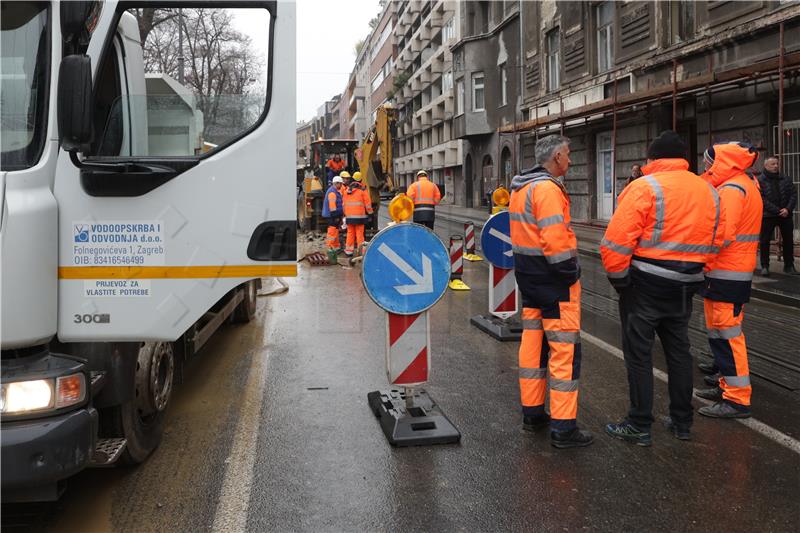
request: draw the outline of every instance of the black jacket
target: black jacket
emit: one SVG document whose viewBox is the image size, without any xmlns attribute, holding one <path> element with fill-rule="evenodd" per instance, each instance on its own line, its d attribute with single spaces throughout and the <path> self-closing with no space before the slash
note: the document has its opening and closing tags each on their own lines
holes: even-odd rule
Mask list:
<svg viewBox="0 0 800 533">
<path fill-rule="evenodd" d="M 777 179 L 767 177 L 763 171 L 758 177 L 763 203 L 763 217 L 779 217 L 778 212 L 783 208 L 788 209 L 790 217 L 795 207 L 797 199 L 796 188 L 792 181 L 792 178 L 783 174 L 779 174 Z M 777 205 L 773 200 L 775 197 L 780 199 Z M 773 189 L 777 186 L 777 191 Z"/>
</svg>

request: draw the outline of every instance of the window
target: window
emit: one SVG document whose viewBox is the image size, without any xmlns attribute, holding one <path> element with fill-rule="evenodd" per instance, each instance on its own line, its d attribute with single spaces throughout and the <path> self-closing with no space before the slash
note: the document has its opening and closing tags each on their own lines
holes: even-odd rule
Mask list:
<svg viewBox="0 0 800 533">
<path fill-rule="evenodd" d="M 390 21 L 384 28 L 376 44 L 371 48 L 370 55 L 370 60 L 374 59 L 374 58 L 391 35 L 393 27 Z"/>
<path fill-rule="evenodd" d="M 447 71 L 443 73 L 442 80 L 442 92 L 445 93 L 453 89 L 453 75 L 452 71 Z"/>
<path fill-rule="evenodd" d="M 373 79 L 371 84 L 371 88 L 372 92 L 375 92 L 389 75 L 393 66 L 393 62 L 390 57 L 384 64 Z"/>
<path fill-rule="evenodd" d="M 456 84 L 457 88 L 456 103 L 456 116 L 464 113 L 465 88 L 463 79 L 459 79 Z"/>
<path fill-rule="evenodd" d="M 556 28 L 547 34 L 547 73 L 548 91 L 557 91 L 560 87 L 560 41 L 559 28 Z"/>
<path fill-rule="evenodd" d="M 694 11 L 695 7 L 693 1 L 680 0 L 670 2 L 670 14 L 669 18 L 670 32 L 670 44 L 676 44 L 687 40 L 694 35 Z"/>
<path fill-rule="evenodd" d="M 46 4 L 32 4 L 17 2 L 3 2 L 3 13 L 2 44 L 0 48 L 2 55 L 0 85 L 0 117 L 1 167 L 5 171 L 26 169 L 36 164 L 44 147 L 47 127 L 48 78 L 50 67 L 48 8 Z"/>
<path fill-rule="evenodd" d="M 507 105 L 508 101 L 507 88 L 508 82 L 506 65 L 505 63 L 500 66 L 500 73 L 501 95 L 501 106 Z"/>
<path fill-rule="evenodd" d="M 455 38 L 455 18 L 453 17 L 447 21 L 443 27 L 442 32 L 442 42 L 445 43 Z"/>
<path fill-rule="evenodd" d="M 484 90 L 484 73 L 474 73 L 472 76 L 472 97 L 473 111 L 477 112 L 480 111 L 484 111 L 485 107 Z"/>
<path fill-rule="evenodd" d="M 597 30 L 597 64 L 598 72 L 604 72 L 608 70 L 613 66 L 614 60 L 613 28 L 614 10 L 614 6 L 613 2 L 607 1 L 595 7 L 596 12 Z"/>
</svg>

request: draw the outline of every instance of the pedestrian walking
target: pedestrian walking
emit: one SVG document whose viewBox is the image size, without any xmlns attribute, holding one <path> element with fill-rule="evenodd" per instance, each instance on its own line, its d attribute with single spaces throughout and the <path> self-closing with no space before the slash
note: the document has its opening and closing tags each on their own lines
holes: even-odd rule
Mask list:
<svg viewBox="0 0 800 533">
<path fill-rule="evenodd" d="M 407 194 L 414 203 L 414 207 L 413 222 L 422 224 L 432 229 L 434 228 L 435 214 L 435 208 L 441 200 L 441 194 L 439 188 L 433 183 L 429 179 L 426 171 L 421 170 L 416 173 L 417 181 L 409 186 Z"/>
<path fill-rule="evenodd" d="M 796 205 L 797 197 L 796 187 L 793 182 L 792 178 L 779 172 L 779 158 L 772 156 L 765 159 L 763 172 L 758 178 L 760 186 L 763 204 L 763 220 L 761 228 L 760 247 L 761 275 L 769 277 L 770 242 L 776 226 L 780 230 L 783 251 L 784 273 L 797 274 L 794 264 L 793 249 L 793 211 Z"/>
<path fill-rule="evenodd" d="M 339 229 L 342 223 L 343 212 L 343 201 L 342 190 L 344 181 L 341 176 L 337 176 L 332 179 L 332 184 L 327 191 L 325 197 L 323 205 L 322 216 L 328 220 L 326 243 L 329 250 L 336 250 L 340 248 Z"/>
<path fill-rule="evenodd" d="M 648 148 L 648 162 L 642 169 L 645 175 L 631 183 L 620 196 L 618 208 L 613 215 L 601 244 L 602 261 L 610 282 L 620 294 L 619 306 L 622 329 L 622 345 L 628 377 L 630 406 L 627 417 L 621 422 L 608 424 L 605 431 L 612 436 L 643 446 L 650 446 L 653 402 L 653 374 L 652 351 L 656 332 L 660 338 L 667 360 L 670 403 L 667 425 L 678 439 L 689 439 L 693 417 L 692 398 L 692 358 L 689 350 L 688 325 L 692 310 L 692 298 L 704 281 L 703 270 L 707 261 L 720 248 L 724 221 L 717 193 L 713 186 L 688 170 L 687 146 L 674 131 L 664 131 Z"/>
<path fill-rule="evenodd" d="M 536 166 L 513 178 L 509 209 L 515 274 L 522 298 L 522 316 L 523 330 L 519 353 L 519 379 L 524 429 L 531 431 L 550 425 L 552 445 L 557 448 L 588 446 L 593 442 L 592 434 L 577 427 L 578 395 L 581 361 L 580 326 L 580 300 L 581 290 L 576 238 L 570 227 L 570 197 L 560 179 L 566 174 L 570 164 L 569 138 L 556 135 L 541 138 L 535 145 Z M 549 373 L 550 415 L 545 412 L 545 396 Z"/>
<path fill-rule="evenodd" d="M 719 418 L 745 418 L 750 416 L 751 389 L 746 345 L 742 327 L 744 316 L 744 305 L 749 299 L 762 217 L 762 199 L 757 184 L 745 171 L 757 160 L 757 152 L 752 146 L 742 143 L 720 143 L 708 148 L 704 155 L 708 168 L 703 177 L 716 187 L 719 195 L 721 208 L 725 215 L 722 246 L 718 254 L 706 264 L 705 281 L 701 293 L 704 297 L 704 308 L 710 348 L 714 358 L 714 365 L 721 374 L 718 387 L 698 391 L 696 396 L 716 401 L 714 405 L 702 407 L 697 411 L 702 415 Z"/>
<path fill-rule="evenodd" d="M 371 201 L 368 191 L 362 182 L 362 177 L 360 172 L 355 172 L 352 177 L 352 180 L 343 195 L 343 208 L 347 226 L 347 234 L 345 250 L 345 254 L 350 258 L 353 254 L 355 249 L 359 249 L 365 240 L 365 225 L 370 223 L 373 212 Z"/>
</svg>

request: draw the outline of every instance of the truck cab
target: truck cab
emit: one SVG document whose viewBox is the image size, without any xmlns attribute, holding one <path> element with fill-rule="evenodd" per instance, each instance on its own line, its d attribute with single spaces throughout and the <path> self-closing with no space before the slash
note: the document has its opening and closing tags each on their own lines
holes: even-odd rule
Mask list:
<svg viewBox="0 0 800 533">
<path fill-rule="evenodd" d="M 190 65 L 185 83 L 149 62 L 133 6 L 113 0 L 102 2 L 4 2 L 2 24 L 2 161 L 0 174 L 0 281 L 2 285 L 1 364 L 2 398 L 2 489 L 4 501 L 54 500 L 62 493 L 64 481 L 87 466 L 143 462 L 159 444 L 173 384 L 179 382 L 183 364 L 222 323 L 252 320 L 261 277 L 296 275 L 296 218 L 293 185 L 283 178 L 294 164 L 295 63 L 295 11 L 292 2 L 259 1 L 151 3 L 183 17 L 220 16 L 233 23 L 246 18 L 261 23 L 263 70 L 250 91 L 208 94 L 197 90 L 199 71 Z"/>
</svg>

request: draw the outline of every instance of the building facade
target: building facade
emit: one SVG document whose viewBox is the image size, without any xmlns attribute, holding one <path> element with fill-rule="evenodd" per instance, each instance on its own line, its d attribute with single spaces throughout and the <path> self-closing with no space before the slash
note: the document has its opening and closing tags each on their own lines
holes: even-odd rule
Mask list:
<svg viewBox="0 0 800 533">
<path fill-rule="evenodd" d="M 313 139 L 313 123 L 310 121 L 298 123 L 296 129 L 296 165 L 299 167 L 305 167 L 310 161 L 310 146 Z"/>
</svg>

